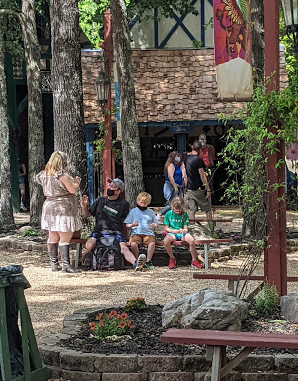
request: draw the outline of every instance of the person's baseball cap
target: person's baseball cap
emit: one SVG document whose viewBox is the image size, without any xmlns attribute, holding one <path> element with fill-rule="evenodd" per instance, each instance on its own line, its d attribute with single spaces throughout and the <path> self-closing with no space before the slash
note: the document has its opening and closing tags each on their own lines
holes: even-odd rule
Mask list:
<svg viewBox="0 0 298 381">
<path fill-rule="evenodd" d="M 124 190 L 124 185 L 123 181 L 117 178 L 115 179 L 110 179 L 106 180 L 110 183 L 114 182 L 113 183 L 121 190 L 122 193 Z"/>
</svg>

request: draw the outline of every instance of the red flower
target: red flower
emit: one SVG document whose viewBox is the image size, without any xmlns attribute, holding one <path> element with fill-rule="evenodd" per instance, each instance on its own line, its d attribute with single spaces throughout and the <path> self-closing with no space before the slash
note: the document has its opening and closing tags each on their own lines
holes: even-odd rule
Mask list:
<svg viewBox="0 0 298 381">
<path fill-rule="evenodd" d="M 117 312 L 114 310 L 110 312 L 108 316 L 111 317 L 113 317 L 117 315 Z"/>
<path fill-rule="evenodd" d="M 103 317 L 103 313 L 99 313 L 95 318 L 95 320 L 99 320 Z"/>
<path fill-rule="evenodd" d="M 124 312 L 119 316 L 121 317 L 119 318 L 126 319 L 128 315 Z"/>
<path fill-rule="evenodd" d="M 126 327 L 126 322 L 123 321 L 119 323 L 118 326 L 118 327 L 123 329 L 124 328 Z"/>
<path fill-rule="evenodd" d="M 104 327 L 104 322 L 100 322 L 102 323 L 99 323 L 99 327 Z"/>
<path fill-rule="evenodd" d="M 95 324 L 96 323 L 92 322 L 90 323 L 89 324 L 90 329 L 92 332 L 95 328 Z"/>
</svg>

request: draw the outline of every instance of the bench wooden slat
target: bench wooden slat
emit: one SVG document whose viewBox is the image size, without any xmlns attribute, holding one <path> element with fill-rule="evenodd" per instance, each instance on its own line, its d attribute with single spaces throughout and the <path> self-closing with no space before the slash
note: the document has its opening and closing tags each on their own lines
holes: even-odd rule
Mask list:
<svg viewBox="0 0 298 381">
<path fill-rule="evenodd" d="M 213 218 L 212 221 L 215 222 L 233 222 L 233 218 L 219 219 L 221 218 Z M 196 218 L 194 219 L 189 219 L 189 222 L 195 222 L 197 223 L 202 222 L 206 222 L 210 221 L 206 218 Z"/>
<path fill-rule="evenodd" d="M 267 333 L 243 332 L 220 331 L 214 330 L 179 329 L 170 329 L 161 335 L 160 340 L 167 343 L 204 345 L 221 346 L 230 346 L 262 348 L 277 348 L 298 349 L 298 336 L 294 335 Z"/>
</svg>

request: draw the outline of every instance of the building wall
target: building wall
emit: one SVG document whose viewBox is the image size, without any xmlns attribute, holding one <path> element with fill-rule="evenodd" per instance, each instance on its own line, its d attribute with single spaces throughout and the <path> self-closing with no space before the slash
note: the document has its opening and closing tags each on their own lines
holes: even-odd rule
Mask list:
<svg viewBox="0 0 298 381">
<path fill-rule="evenodd" d="M 152 122 L 198 120 L 216 120 L 219 113 L 232 114 L 241 109 L 245 108 L 245 103 L 223 103 L 217 99 L 217 89 L 213 49 L 191 49 L 169 50 L 132 50 L 132 61 L 135 84 L 138 122 Z M 97 104 L 94 83 L 101 66 L 101 51 L 88 51 L 82 51 L 82 64 L 85 123 L 97 123 L 103 117 L 99 105 Z M 283 51 L 281 51 L 280 66 L 280 73 L 281 89 L 287 85 L 287 78 Z"/>
</svg>

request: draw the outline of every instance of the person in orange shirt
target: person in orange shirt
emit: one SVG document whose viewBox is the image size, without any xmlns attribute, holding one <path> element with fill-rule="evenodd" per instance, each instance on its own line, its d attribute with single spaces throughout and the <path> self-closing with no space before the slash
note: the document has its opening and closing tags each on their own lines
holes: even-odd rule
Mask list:
<svg viewBox="0 0 298 381">
<path fill-rule="evenodd" d="M 206 136 L 203 134 L 202 133 L 199 137 L 199 142 L 200 142 L 202 146 L 199 153 L 199 156 L 203 161 L 207 171 L 208 173 L 208 169 L 210 169 L 214 166 L 215 154 L 215 150 L 213 146 L 208 144 L 206 144 Z"/>
</svg>

